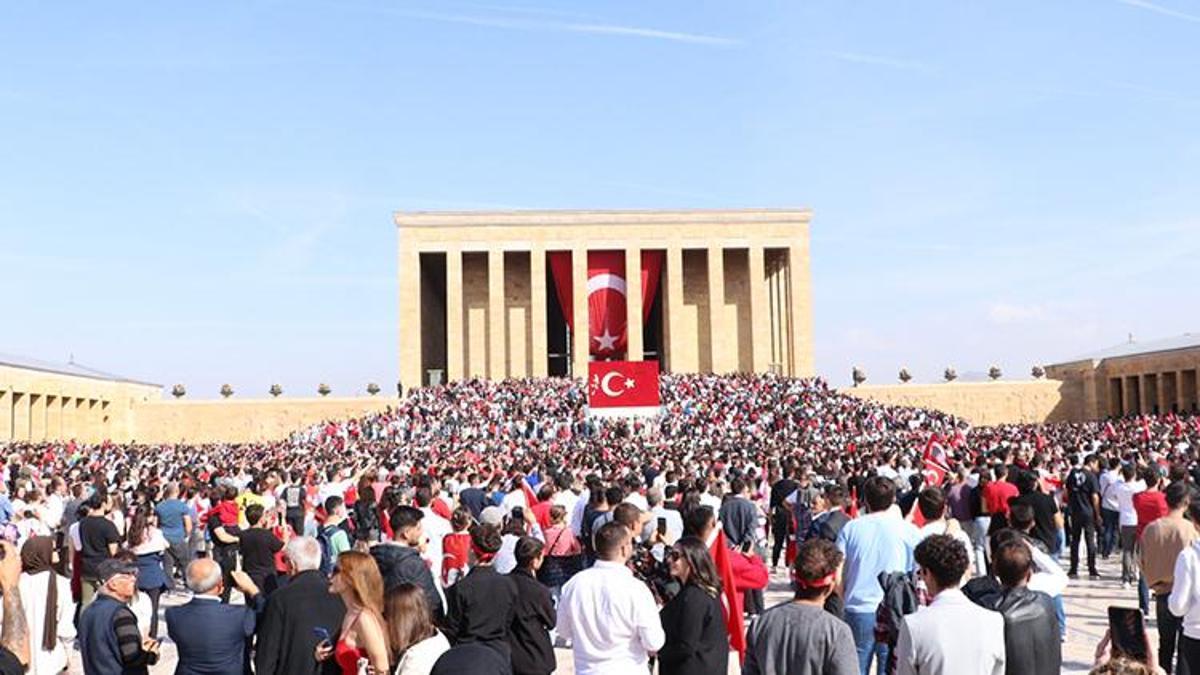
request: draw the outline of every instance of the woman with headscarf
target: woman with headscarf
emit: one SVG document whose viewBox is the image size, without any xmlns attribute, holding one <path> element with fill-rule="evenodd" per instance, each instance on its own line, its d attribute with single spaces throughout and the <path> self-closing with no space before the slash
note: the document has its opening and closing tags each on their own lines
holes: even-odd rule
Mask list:
<svg viewBox="0 0 1200 675">
<path fill-rule="evenodd" d="M 21 549 L 22 573 L 18 584 L 28 627 L 31 656 L 27 672 L 31 675 L 52 675 L 64 671 L 68 664 L 68 646 L 77 634 L 73 621 L 75 607 L 69 580 L 53 571 L 58 561 L 58 554 L 55 550 L 53 537 L 33 536 L 28 539 Z"/>
</svg>

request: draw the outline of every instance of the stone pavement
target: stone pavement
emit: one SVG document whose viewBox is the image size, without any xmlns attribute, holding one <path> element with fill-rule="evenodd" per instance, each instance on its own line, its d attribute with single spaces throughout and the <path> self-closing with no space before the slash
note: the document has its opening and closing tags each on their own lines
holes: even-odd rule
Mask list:
<svg viewBox="0 0 1200 675">
<path fill-rule="evenodd" d="M 1063 673 L 1075 674 L 1088 672 L 1092 665 L 1095 648 L 1107 628 L 1107 606 L 1114 605 L 1137 607 L 1136 587 L 1124 591 L 1120 586 L 1120 555 L 1113 555 L 1108 561 L 1099 560 L 1099 569 L 1103 576 L 1102 580 L 1090 581 L 1085 576 L 1072 581 L 1064 598 L 1067 615 L 1067 640 L 1063 647 Z M 160 631 L 164 634 L 161 662 L 150 670 L 153 675 L 168 675 L 174 672 L 176 655 L 174 645 L 165 636 L 166 631 L 165 622 L 160 622 Z M 787 574 L 781 570 L 772 575 L 766 601 L 768 607 L 785 601 L 790 597 Z M 558 649 L 556 653 L 559 665 L 558 674 L 573 675 L 574 671 L 570 650 Z M 77 652 L 73 653 L 68 673 L 82 673 Z M 173 595 L 164 600 L 164 606 L 180 604 L 188 599 L 185 595 Z M 1152 643 L 1157 646 L 1157 636 L 1152 612 L 1147 621 Z M 735 659 L 731 659 L 730 674 L 739 672 Z"/>
</svg>

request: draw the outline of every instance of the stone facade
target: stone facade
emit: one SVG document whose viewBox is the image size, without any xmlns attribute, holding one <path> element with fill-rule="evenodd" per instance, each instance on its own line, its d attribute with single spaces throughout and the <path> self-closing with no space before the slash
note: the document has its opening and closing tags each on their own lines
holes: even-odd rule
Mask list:
<svg viewBox="0 0 1200 675">
<path fill-rule="evenodd" d="M 1069 383 L 1050 380 L 1029 381 L 959 382 L 930 384 L 867 385 L 843 389 L 841 393 L 878 401 L 889 405 L 931 408 L 952 414 L 967 420 L 974 425 L 992 425 L 1014 423 L 1066 422 L 1080 419 L 1083 409 L 1080 393 Z"/>
<path fill-rule="evenodd" d="M 659 344 L 656 356 L 670 372 L 779 372 L 800 377 L 813 374 L 808 210 L 701 210 L 693 211 L 568 211 L 397 213 L 395 219 L 399 234 L 399 378 L 406 388 L 438 379 L 527 377 L 553 374 L 552 359 L 563 359 L 558 374 L 584 373 L 589 358 L 588 331 L 580 329 L 567 339 L 549 334 L 549 320 L 557 311 L 547 272 L 547 252 L 570 252 L 572 262 L 573 314 L 576 326 L 587 326 L 587 251 L 624 251 L 627 278 L 640 278 L 641 251 L 662 251 L 665 260 L 658 286 L 659 314 L 652 315 L 651 338 Z M 629 327 L 628 360 L 640 360 L 647 356 L 640 293 L 627 294 Z M 556 336 L 564 342 L 552 349 Z"/>
<path fill-rule="evenodd" d="M 1079 390 L 1083 403 L 1081 419 L 1098 419 L 1146 413 L 1200 412 L 1197 377 L 1200 372 L 1200 335 L 1185 335 L 1180 337 L 1140 344 L 1133 342 L 1092 355 L 1047 366 L 1047 375 Z"/>
<path fill-rule="evenodd" d="M 384 410 L 399 403 L 396 397 L 338 397 L 304 398 L 153 401 L 137 406 L 132 415 L 131 436 L 122 440 L 150 443 L 241 443 L 282 439 L 294 432 L 328 420 L 342 420 Z"/>
<path fill-rule="evenodd" d="M 0 441 L 34 441 L 68 439 L 91 442 L 107 439 L 126 439 L 131 434 L 132 412 L 137 406 L 161 396 L 160 385 L 118 379 L 108 376 L 86 374 L 85 369 L 68 365 L 57 371 L 53 366 L 33 367 L 25 363 L 0 363 Z"/>
</svg>

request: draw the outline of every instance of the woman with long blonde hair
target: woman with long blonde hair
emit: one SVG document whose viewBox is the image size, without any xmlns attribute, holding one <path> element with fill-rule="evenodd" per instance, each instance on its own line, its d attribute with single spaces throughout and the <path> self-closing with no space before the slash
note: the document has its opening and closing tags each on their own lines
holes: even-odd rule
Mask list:
<svg viewBox="0 0 1200 675">
<path fill-rule="evenodd" d="M 339 555 L 332 574 L 329 592 L 340 596 L 347 609 L 336 646 L 324 640 L 316 648 L 314 656 L 319 662 L 333 657 L 344 675 L 358 675 L 360 660 L 366 660 L 375 673 L 387 673 L 389 664 L 388 639 L 383 620 L 383 581 L 377 564 L 369 554 L 356 551 L 345 551 Z"/>
</svg>

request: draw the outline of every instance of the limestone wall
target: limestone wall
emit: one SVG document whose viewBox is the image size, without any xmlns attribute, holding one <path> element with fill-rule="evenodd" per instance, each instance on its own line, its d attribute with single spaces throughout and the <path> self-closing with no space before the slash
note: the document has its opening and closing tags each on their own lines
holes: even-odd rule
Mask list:
<svg viewBox="0 0 1200 675">
<path fill-rule="evenodd" d="M 879 401 L 887 404 L 931 408 L 960 416 L 975 425 L 990 425 L 1010 423 L 1033 423 L 1081 420 L 1083 412 L 1083 391 L 1078 385 L 1054 380 L 1005 382 L 875 385 L 868 385 L 840 390 L 845 394 Z"/>
<path fill-rule="evenodd" d="M 381 410 L 398 402 L 395 397 L 374 396 L 349 398 L 302 398 L 154 401 L 138 405 L 133 412 L 133 440 L 149 443 L 186 442 L 196 443 L 215 442 L 244 442 L 281 439 L 293 432 L 328 419 L 346 419 Z"/>
<path fill-rule="evenodd" d="M 136 407 L 159 396 L 160 388 L 154 385 L 124 381 L 110 380 L 30 368 L 0 365 L 0 441 L 76 440 L 90 442 L 106 439 L 126 440 L 130 433 L 131 411 Z"/>
</svg>

